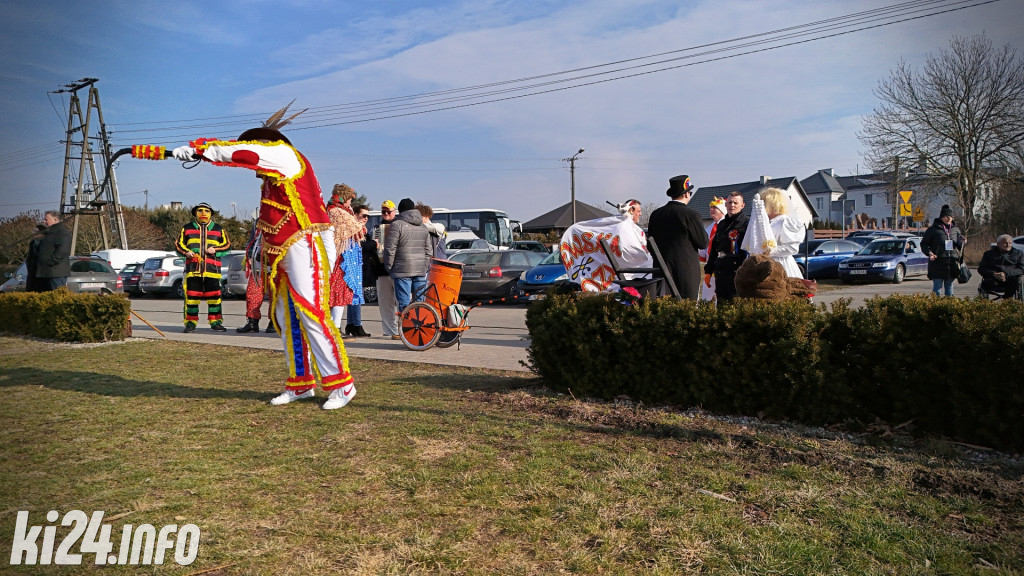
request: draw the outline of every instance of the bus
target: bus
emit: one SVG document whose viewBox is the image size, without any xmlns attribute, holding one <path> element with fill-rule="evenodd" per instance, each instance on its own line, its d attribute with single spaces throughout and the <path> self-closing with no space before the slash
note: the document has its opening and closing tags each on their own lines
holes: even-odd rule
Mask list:
<svg viewBox="0 0 1024 576">
<path fill-rule="evenodd" d="M 512 222 L 504 211 L 493 209 L 456 209 L 434 208 L 434 213 L 430 221 L 442 224 L 447 232 L 454 232 L 462 230 L 472 231 L 476 236 L 485 240 L 493 246 L 503 249 L 509 248 L 513 241 Z M 381 222 L 380 210 L 370 211 L 366 230 L 371 231 Z"/>
</svg>

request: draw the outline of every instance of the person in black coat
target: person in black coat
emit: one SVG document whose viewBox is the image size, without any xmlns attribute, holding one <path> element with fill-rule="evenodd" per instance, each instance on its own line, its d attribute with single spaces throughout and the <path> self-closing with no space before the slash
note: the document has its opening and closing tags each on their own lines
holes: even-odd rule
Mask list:
<svg viewBox="0 0 1024 576">
<path fill-rule="evenodd" d="M 666 271 L 673 279 L 682 298 L 696 300 L 699 294 L 700 270 L 698 251 L 708 246 L 708 235 L 698 212 L 687 205 L 692 197 L 693 187 L 688 176 L 682 175 L 671 178 L 666 193 L 671 199 L 666 205 L 653 211 L 649 219 L 647 235 L 655 241 L 665 261 Z"/>
<path fill-rule="evenodd" d="M 714 238 L 708 251 L 707 262 L 704 268 L 705 274 L 714 275 L 716 283 L 716 297 L 720 303 L 729 301 L 736 296 L 735 275 L 736 271 L 747 257 L 747 253 L 741 248 L 749 221 L 749 216 L 743 212 L 745 203 L 741 192 L 733 191 L 725 200 L 727 216 L 719 222 Z"/>
<path fill-rule="evenodd" d="M 45 224 L 37 224 L 37 229 L 30 240 L 28 252 L 26 259 L 26 282 L 25 286 L 27 292 L 40 292 L 44 290 L 36 276 L 38 265 L 39 244 L 47 227 Z"/>
<path fill-rule="evenodd" d="M 940 211 L 940 215 L 926 231 L 921 242 L 922 251 L 929 259 L 927 277 L 933 281 L 932 293 L 939 296 L 939 290 L 943 287 L 945 296 L 953 296 L 953 288 L 954 280 L 958 277 L 962 251 L 966 243 L 966 239 L 955 224 L 952 211 L 948 205 L 943 205 Z"/>
<path fill-rule="evenodd" d="M 1011 235 L 1005 234 L 999 236 L 996 240 L 996 245 L 985 252 L 978 267 L 978 271 L 982 278 L 981 288 L 985 290 L 1003 292 L 1009 295 L 1016 294 L 1020 288 L 1021 279 L 1024 274 L 1024 252 L 1014 247 Z"/>
<path fill-rule="evenodd" d="M 60 213 L 56 211 L 47 211 L 43 217 L 47 227 L 38 245 L 36 276 L 40 291 L 50 291 L 67 285 L 67 278 L 70 274 L 71 232 L 65 228 L 61 222 Z"/>
</svg>

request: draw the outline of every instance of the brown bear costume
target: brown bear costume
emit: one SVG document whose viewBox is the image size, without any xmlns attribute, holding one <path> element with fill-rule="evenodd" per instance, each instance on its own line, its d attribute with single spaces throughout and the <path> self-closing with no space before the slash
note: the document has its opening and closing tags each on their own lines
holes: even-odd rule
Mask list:
<svg viewBox="0 0 1024 576">
<path fill-rule="evenodd" d="M 791 298 L 808 299 L 813 296 L 817 288 L 817 283 L 813 281 L 787 277 L 782 265 L 767 255 L 757 254 L 748 256 L 736 271 L 735 280 L 737 297 L 776 300 L 783 300 Z"/>
</svg>

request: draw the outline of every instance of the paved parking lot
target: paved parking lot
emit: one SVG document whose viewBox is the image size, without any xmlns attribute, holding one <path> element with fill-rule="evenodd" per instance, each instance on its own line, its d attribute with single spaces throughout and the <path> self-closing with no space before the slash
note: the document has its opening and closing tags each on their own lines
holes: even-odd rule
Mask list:
<svg viewBox="0 0 1024 576">
<path fill-rule="evenodd" d="M 475 307 L 469 314 L 470 329 L 463 334 L 461 346 L 444 349 L 434 348 L 417 352 L 406 349 L 402 343 L 382 337 L 379 311 L 376 305 L 363 306 L 363 327 L 374 337 L 344 340 L 350 357 L 370 358 L 515 371 L 526 371 L 528 336 L 525 323 L 526 304 L 499 305 Z M 182 334 L 182 301 L 171 298 L 140 297 L 132 299 L 132 309 L 162 332 L 163 336 L 133 316 L 132 323 L 134 337 L 161 338 L 224 345 L 245 346 L 282 351 L 281 339 L 275 334 L 237 334 L 234 329 L 245 324 L 245 304 L 243 300 L 224 300 L 223 310 L 226 333 L 214 333 L 201 321 L 196 333 Z M 830 303 L 842 298 L 851 298 L 853 307 L 861 306 L 868 299 L 877 295 L 929 293 L 932 282 L 924 278 L 911 278 L 900 284 L 868 284 L 843 286 L 820 292 L 814 299 L 815 303 Z M 980 278 L 976 273 L 969 284 L 956 286 L 957 297 L 971 297 L 976 295 Z M 204 304 L 200 309 L 202 321 L 205 310 Z M 260 327 L 267 326 L 264 318 Z"/>
</svg>

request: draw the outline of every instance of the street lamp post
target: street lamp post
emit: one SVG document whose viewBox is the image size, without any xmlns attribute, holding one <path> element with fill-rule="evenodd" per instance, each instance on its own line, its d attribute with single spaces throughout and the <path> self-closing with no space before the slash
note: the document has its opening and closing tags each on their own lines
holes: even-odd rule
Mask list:
<svg viewBox="0 0 1024 576">
<path fill-rule="evenodd" d="M 572 224 L 575 224 L 577 219 L 576 213 L 575 196 L 575 183 L 574 178 L 575 162 L 578 156 L 584 152 L 584 148 L 580 148 L 576 154 L 571 157 L 563 160 L 570 163 L 571 193 Z"/>
</svg>

